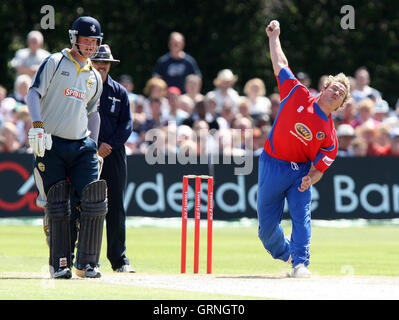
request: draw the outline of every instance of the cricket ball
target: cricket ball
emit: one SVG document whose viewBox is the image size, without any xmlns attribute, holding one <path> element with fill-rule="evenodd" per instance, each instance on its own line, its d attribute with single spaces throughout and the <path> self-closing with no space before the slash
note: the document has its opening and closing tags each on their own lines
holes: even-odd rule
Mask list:
<svg viewBox="0 0 399 320">
<path fill-rule="evenodd" d="M 276 20 L 272 20 L 270 23 L 270 25 L 273 31 L 274 29 L 275 31 L 275 29 L 280 27 L 280 25 L 278 21 Z"/>
</svg>

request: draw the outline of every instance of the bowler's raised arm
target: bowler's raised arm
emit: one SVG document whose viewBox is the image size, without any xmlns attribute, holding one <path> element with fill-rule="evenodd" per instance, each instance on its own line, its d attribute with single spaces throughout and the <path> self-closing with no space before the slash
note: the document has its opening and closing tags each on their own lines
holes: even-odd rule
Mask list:
<svg viewBox="0 0 399 320">
<path fill-rule="evenodd" d="M 288 66 L 288 61 L 282 50 L 280 41 L 279 37 L 280 33 L 280 28 L 279 24 L 277 20 L 272 20 L 266 28 L 266 32 L 269 39 L 269 45 L 272 64 L 275 76 L 276 75 L 277 77 L 281 69 Z"/>
</svg>

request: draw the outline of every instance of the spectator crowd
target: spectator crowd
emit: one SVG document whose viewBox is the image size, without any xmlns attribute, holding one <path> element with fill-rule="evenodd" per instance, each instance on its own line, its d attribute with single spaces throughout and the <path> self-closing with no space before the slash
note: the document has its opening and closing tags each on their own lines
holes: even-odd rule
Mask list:
<svg viewBox="0 0 399 320">
<path fill-rule="evenodd" d="M 217 72 L 213 81 L 213 90 L 203 93 L 201 71 L 194 57 L 184 51 L 185 39 L 181 33 L 173 32 L 168 41 L 169 50 L 154 63 L 154 72 L 148 80 L 142 93 L 135 92 L 134 82 L 131 76 L 126 74 L 119 77 L 119 81 L 128 91 L 133 122 L 133 131 L 125 145 L 128 155 L 146 153 L 155 141 L 165 141 L 163 151 L 196 155 L 217 153 L 227 155 L 240 155 L 249 150 L 257 156 L 262 151 L 263 145 L 279 110 L 280 98 L 278 93 L 267 93 L 264 81 L 256 77 L 247 80 L 241 91 L 236 85 L 238 78 L 231 69 L 222 69 Z M 381 92 L 370 86 L 371 80 L 367 68 L 359 67 L 351 78 L 351 98 L 333 116 L 339 142 L 338 157 L 363 156 L 399 156 L 399 99 L 395 106 L 389 106 Z M 31 31 L 27 37 L 27 48 L 18 50 L 9 64 L 15 70 L 16 78 L 12 92 L 0 85 L 0 152 L 32 153 L 27 140 L 27 133 L 31 126 L 31 121 L 26 101 L 26 96 L 34 75 L 40 64 L 50 53 L 42 48 L 44 43 L 42 34 L 38 31 Z M 321 76 L 316 86 L 312 87 L 309 75 L 302 71 L 295 74 L 300 82 L 306 86 L 312 95 L 317 96 L 322 89 L 326 76 Z M 156 129 L 156 138 L 148 133 Z"/>
</svg>

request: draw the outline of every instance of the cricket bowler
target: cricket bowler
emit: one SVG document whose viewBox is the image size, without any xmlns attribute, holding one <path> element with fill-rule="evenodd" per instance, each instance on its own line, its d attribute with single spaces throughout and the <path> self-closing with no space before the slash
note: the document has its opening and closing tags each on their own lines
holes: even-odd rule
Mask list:
<svg viewBox="0 0 399 320">
<path fill-rule="evenodd" d="M 293 265 L 289 277 L 309 277 L 311 273 L 308 268 L 310 255 L 311 223 L 311 186 L 320 180 L 327 169 L 332 165 L 338 150 L 337 139 L 333 121 L 331 114 L 340 108 L 350 96 L 350 86 L 348 78 L 342 73 L 328 77 L 318 97 L 313 97 L 305 86 L 298 81 L 289 67 L 287 59 L 283 52 L 279 38 L 280 32 L 280 25 L 275 19 L 267 26 L 266 31 L 269 41 L 270 55 L 280 94 L 280 106 L 276 119 L 264 145 L 264 149 L 259 159 L 257 208 L 259 225 L 258 235 L 264 246 L 274 259 L 280 259 Z M 292 226 L 291 238 L 285 238 L 281 224 L 285 200 L 287 199 Z"/>
</svg>

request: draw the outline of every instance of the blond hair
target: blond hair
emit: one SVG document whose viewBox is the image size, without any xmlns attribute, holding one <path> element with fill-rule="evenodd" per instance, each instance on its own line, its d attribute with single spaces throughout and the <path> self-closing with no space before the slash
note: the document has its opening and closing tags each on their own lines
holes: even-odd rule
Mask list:
<svg viewBox="0 0 399 320">
<path fill-rule="evenodd" d="M 358 103 L 357 108 L 359 110 L 363 109 L 367 109 L 371 114 L 374 114 L 375 112 L 375 104 L 373 100 L 369 98 L 365 98 Z"/>
<path fill-rule="evenodd" d="M 340 73 L 334 76 L 330 75 L 325 79 L 322 87 L 325 89 L 329 87 L 332 83 L 337 82 L 341 83 L 346 89 L 346 93 L 342 103 L 340 107 L 351 97 L 350 90 L 350 82 L 348 77 L 343 73 Z"/>
<path fill-rule="evenodd" d="M 143 91 L 145 95 L 149 96 L 151 91 L 152 87 L 156 86 L 160 87 L 162 92 L 162 96 L 164 96 L 166 95 L 167 87 L 168 87 L 166 82 L 162 79 L 158 77 L 153 77 L 147 81 L 146 85 Z"/>
<path fill-rule="evenodd" d="M 266 94 L 266 90 L 264 82 L 259 78 L 255 78 L 248 80 L 245 85 L 243 90 L 246 95 L 248 95 L 250 87 L 254 85 L 258 87 L 259 89 L 258 96 L 265 96 Z"/>
</svg>

